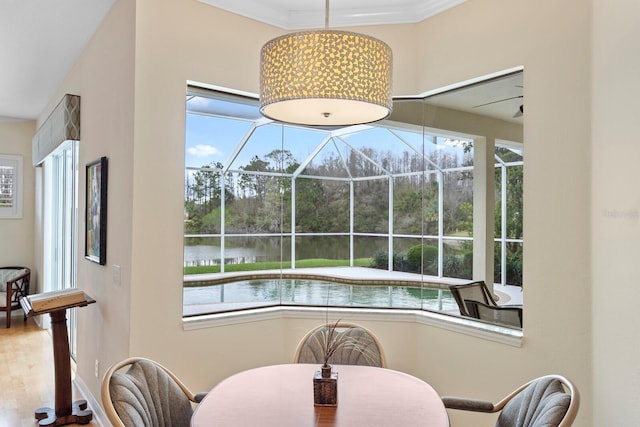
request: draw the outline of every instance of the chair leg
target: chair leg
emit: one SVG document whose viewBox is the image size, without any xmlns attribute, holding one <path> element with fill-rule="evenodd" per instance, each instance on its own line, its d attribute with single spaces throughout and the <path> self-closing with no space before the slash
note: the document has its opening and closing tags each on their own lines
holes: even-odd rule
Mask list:
<svg viewBox="0 0 640 427">
<path fill-rule="evenodd" d="M 11 305 L 8 305 L 6 311 L 6 328 L 10 328 L 11 324 Z"/>
</svg>

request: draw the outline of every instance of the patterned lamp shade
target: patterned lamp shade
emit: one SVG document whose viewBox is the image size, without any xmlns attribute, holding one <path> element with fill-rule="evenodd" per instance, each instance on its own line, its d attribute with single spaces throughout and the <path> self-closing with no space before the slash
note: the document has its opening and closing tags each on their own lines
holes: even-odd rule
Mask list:
<svg viewBox="0 0 640 427">
<path fill-rule="evenodd" d="M 392 110 L 392 53 L 390 47 L 380 40 L 358 33 L 328 30 L 295 32 L 273 39 L 265 44 L 261 50 L 260 93 L 261 113 L 268 118 L 289 123 L 326 126 L 348 125 L 372 122 L 388 117 Z"/>
</svg>

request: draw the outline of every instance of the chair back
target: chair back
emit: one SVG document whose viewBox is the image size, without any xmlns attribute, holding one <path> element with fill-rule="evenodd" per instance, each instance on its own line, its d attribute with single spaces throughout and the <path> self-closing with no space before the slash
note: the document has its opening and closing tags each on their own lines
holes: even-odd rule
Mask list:
<svg viewBox="0 0 640 427">
<path fill-rule="evenodd" d="M 19 300 L 29 294 L 30 274 L 30 269 L 26 267 L 11 266 L 0 267 L 0 310 L 6 312 L 6 327 L 9 328 L 11 324 L 11 310 L 21 308 Z M 23 317 L 26 321 L 26 312 Z"/>
<path fill-rule="evenodd" d="M 497 304 L 486 285 L 484 281 L 477 281 L 466 284 L 450 286 L 450 290 L 459 308 L 461 315 L 469 317 L 472 317 L 469 312 L 463 300 L 468 300 L 479 301 L 488 305 L 497 306 Z"/>
<path fill-rule="evenodd" d="M 579 394 L 573 384 L 565 377 L 558 375 L 548 375 L 535 379 L 520 387 L 496 405 L 496 409 L 501 411 L 495 427 L 569 427 L 575 419 L 579 405 Z"/>
<path fill-rule="evenodd" d="M 522 307 L 504 306 L 496 306 L 488 305 L 478 301 L 465 299 L 464 302 L 470 317 L 496 324 L 498 324 L 511 327 L 522 328 L 523 324 L 522 317 Z"/>
<path fill-rule="evenodd" d="M 194 395 L 167 369 L 155 362 L 147 359 L 134 357 L 127 359 L 112 366 L 105 374 L 102 385 L 102 401 L 109 421 L 116 427 L 188 427 L 193 411 L 191 403 L 194 399 Z M 117 371 L 128 366 L 128 370 L 124 372 Z"/>
<path fill-rule="evenodd" d="M 339 323 L 336 329 L 337 333 L 341 335 L 340 340 L 341 344 L 329 359 L 328 363 L 332 364 L 355 365 L 386 367 L 386 361 L 382 347 L 372 332 L 362 326 L 349 323 Z M 333 327 L 333 324 L 325 324 L 317 327 L 306 334 L 298 345 L 294 359 L 295 363 L 309 363 L 322 364 L 324 357 L 324 344 L 329 328 Z"/>
</svg>

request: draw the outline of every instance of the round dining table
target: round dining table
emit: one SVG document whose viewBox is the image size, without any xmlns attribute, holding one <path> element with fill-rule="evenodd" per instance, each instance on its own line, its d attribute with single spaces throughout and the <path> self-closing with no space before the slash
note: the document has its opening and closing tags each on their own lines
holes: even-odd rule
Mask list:
<svg viewBox="0 0 640 427">
<path fill-rule="evenodd" d="M 333 371 L 338 373 L 338 383 L 337 406 L 314 406 L 313 378 L 320 365 L 313 364 L 282 364 L 262 367 L 241 372 L 222 381 L 211 390 L 195 410 L 191 422 L 192 427 L 232 426 L 289 427 L 323 426 L 380 427 L 412 426 L 441 427 L 449 426 L 448 416 L 440 396 L 429 384 L 413 376 L 391 369 L 363 366 L 333 365 Z"/>
</svg>

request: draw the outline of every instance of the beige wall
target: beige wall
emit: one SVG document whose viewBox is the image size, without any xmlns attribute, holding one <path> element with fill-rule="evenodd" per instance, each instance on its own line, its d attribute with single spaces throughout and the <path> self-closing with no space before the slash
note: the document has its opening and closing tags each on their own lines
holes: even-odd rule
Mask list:
<svg viewBox="0 0 640 427">
<path fill-rule="evenodd" d="M 136 110 L 133 229 L 132 292 L 131 353 L 149 355 L 170 365 L 195 388 L 206 388 L 230 374 L 254 366 L 291 361 L 297 341 L 308 329 L 320 321 L 275 320 L 186 332 L 182 330 L 181 318 L 183 184 L 185 80 L 192 80 L 256 93 L 258 89 L 258 58 L 263 42 L 281 33 L 270 27 L 196 2 L 168 1 L 159 8 L 155 2 L 138 1 L 136 65 Z M 413 92 L 417 74 L 413 54 L 403 41 L 415 34 L 416 26 L 383 28 L 381 33 L 394 50 L 396 64 L 394 85 L 405 92 Z M 414 359 L 410 340 L 405 340 L 395 349 L 387 350 L 396 366 L 411 368 Z M 163 197 L 159 198 L 149 188 L 163 188 Z M 161 164 L 163 174 L 154 173 Z"/>
<path fill-rule="evenodd" d="M 637 40 L 640 40 L 640 6 L 636 3 L 623 0 L 594 0 L 594 25 L 592 99 L 592 173 L 590 183 L 592 187 L 592 255 L 593 341 L 594 425 L 630 426 L 640 424 L 640 408 L 636 400 L 640 393 L 640 324 L 636 318 L 637 306 L 640 296 L 637 267 L 640 256 L 640 194 L 638 190 L 639 176 L 637 162 L 640 156 L 638 109 L 637 102 L 640 96 L 640 59 Z"/>
<path fill-rule="evenodd" d="M 99 401 L 100 378 L 94 377 L 94 360 L 100 361 L 100 377 L 104 372 L 108 363 L 128 357 L 129 351 L 129 338 L 131 275 L 131 242 L 133 183 L 133 134 L 135 1 L 118 1 L 115 5 L 47 107 L 38 120 L 42 122 L 65 93 L 81 95 L 81 140 L 79 144 L 79 220 L 77 281 L 79 286 L 98 302 L 78 310 L 78 374 L 91 389 Z M 84 259 L 84 245 L 85 165 L 101 157 L 108 156 L 107 265 L 102 266 Z M 112 265 L 121 266 L 121 284 L 113 283 Z"/>
<path fill-rule="evenodd" d="M 524 64 L 527 107 L 524 138 L 526 147 L 525 234 L 527 240 L 525 260 L 526 339 L 521 350 L 425 326 L 371 323 L 388 350 L 390 365 L 416 374 L 434 384 L 442 392 L 496 397 L 529 378 L 547 372 L 560 372 L 572 377 L 585 392 L 585 408 L 590 407 L 590 358 L 589 311 L 578 308 L 590 306 L 588 277 L 589 257 L 589 218 L 583 214 L 589 207 L 589 154 L 582 149 L 589 138 L 588 79 L 590 24 L 583 1 L 553 2 L 528 1 L 515 3 L 503 0 L 469 2 L 418 26 L 374 27 L 360 30 L 387 41 L 394 50 L 396 94 L 417 93 L 500 70 Z M 174 366 L 196 388 L 206 387 L 239 369 L 291 360 L 295 343 L 304 332 L 296 320 L 271 321 L 184 332 L 180 325 L 182 234 L 182 164 L 184 132 L 184 81 L 189 79 L 256 93 L 259 46 L 277 33 L 264 25 L 193 2 L 165 1 L 161 7 L 138 1 L 136 72 L 136 106 L 133 232 L 131 352 L 150 355 Z M 553 246 L 558 234 L 569 237 L 564 246 Z M 581 414 L 583 424 L 588 426 L 591 413 L 587 408 Z M 164 197 L 159 199 L 149 189 L 163 187 Z M 158 164 L 163 164 L 163 175 L 152 174 Z M 154 309 L 135 309 L 148 306 L 152 294 Z M 449 361 L 467 361 L 472 362 L 447 365 Z M 478 383 L 469 383 L 468 378 L 478 378 Z M 572 159 L 572 167 L 567 168 L 567 159 Z M 455 413 L 451 420 L 463 419 Z M 575 339 L 566 340 L 567 332 Z"/>
<path fill-rule="evenodd" d="M 428 326 L 398 322 L 363 321 L 376 332 L 385 347 L 390 367 L 413 373 L 433 384 L 439 392 L 497 399 L 517 384 L 544 373 L 557 372 L 570 376 L 582 391 L 583 403 L 577 426 L 632 425 L 638 414 L 621 396 L 638 396 L 637 328 L 622 332 L 618 322 L 634 313 L 638 294 L 632 273 L 637 218 L 612 219 L 601 210 L 637 208 L 630 175 L 633 164 L 612 171 L 619 163 L 632 162 L 634 121 L 634 104 L 625 95 L 639 73 L 631 37 L 619 43 L 626 31 L 637 36 L 637 12 L 623 0 L 613 0 L 620 12 L 611 11 L 605 0 L 592 0 L 604 13 L 595 20 L 594 73 L 603 83 L 591 83 L 592 20 L 590 3 L 583 0 L 468 0 L 464 4 L 417 25 L 373 27 L 358 30 L 386 40 L 395 52 L 394 87 L 398 96 L 419 93 L 523 64 L 526 106 L 525 125 L 525 328 L 522 348 L 516 348 Z M 145 355 L 167 364 L 195 390 L 205 389 L 233 372 L 256 366 L 290 361 L 299 338 L 319 320 L 286 318 L 189 331 L 181 328 L 182 225 L 185 81 L 190 80 L 252 92 L 258 91 L 258 53 L 262 44 L 282 31 L 193 1 L 120 0 L 52 103 L 67 90 L 83 96 L 83 133 L 81 165 L 103 154 L 110 158 L 108 264 L 105 268 L 80 259 L 78 270 L 79 282 L 99 303 L 80 310 L 78 373 L 97 397 L 100 381 L 93 377 L 93 361 L 98 358 L 103 368 L 128 355 Z M 451 413 L 452 425 L 491 425 L 491 418 Z M 122 285 L 111 283 L 112 265 L 122 266 Z M 616 127 L 618 111 L 628 114 L 622 130 Z M 591 218 L 591 168 L 594 172 L 594 214 Z M 631 66 L 630 74 L 618 73 L 617 63 Z M 591 227 L 598 242 L 591 255 Z M 594 94 L 594 120 L 591 128 L 591 90 Z M 591 161 L 590 141 L 594 131 L 594 165 Z M 609 142 L 609 135 L 620 136 L 615 145 Z M 627 26 L 618 29 L 616 19 L 622 19 Z M 598 287 L 591 287 L 592 270 Z M 592 378 L 598 387 L 593 399 Z M 591 317 L 592 293 L 596 302 Z M 626 249 L 622 257 L 615 250 Z"/>
<path fill-rule="evenodd" d="M 0 154 L 22 156 L 23 166 L 22 176 L 23 192 L 22 218 L 0 219 L 0 266 L 18 265 L 33 268 L 34 258 L 34 253 L 35 196 L 35 170 L 32 163 L 31 141 L 35 131 L 35 121 L 17 121 L 15 122 L 0 122 Z M 37 271 L 32 272 L 34 288 L 37 284 Z"/>
<path fill-rule="evenodd" d="M 563 373 L 572 379 L 583 392 L 583 404 L 578 425 L 591 426 L 591 380 L 589 190 L 590 157 L 589 152 L 589 111 L 590 9 L 583 0 L 552 2 L 486 0 L 470 1 L 422 24 L 422 45 L 423 91 L 502 69 L 523 65 L 525 110 L 524 123 L 525 167 L 524 192 L 524 229 L 525 247 L 524 262 L 525 338 L 521 349 L 508 348 L 473 338 L 451 339 L 446 332 L 421 329 L 418 354 L 432 354 L 435 346 L 428 344 L 433 338 L 439 341 L 437 356 L 452 367 L 432 381 L 443 394 L 489 395 L 495 399 L 512 385 L 548 372 Z M 427 364 L 419 370 L 429 379 L 430 370 Z M 461 425 L 472 425 L 470 416 Z M 452 421 L 464 419 L 456 413 Z M 468 378 L 476 378 L 478 383 L 469 383 Z"/>
</svg>

